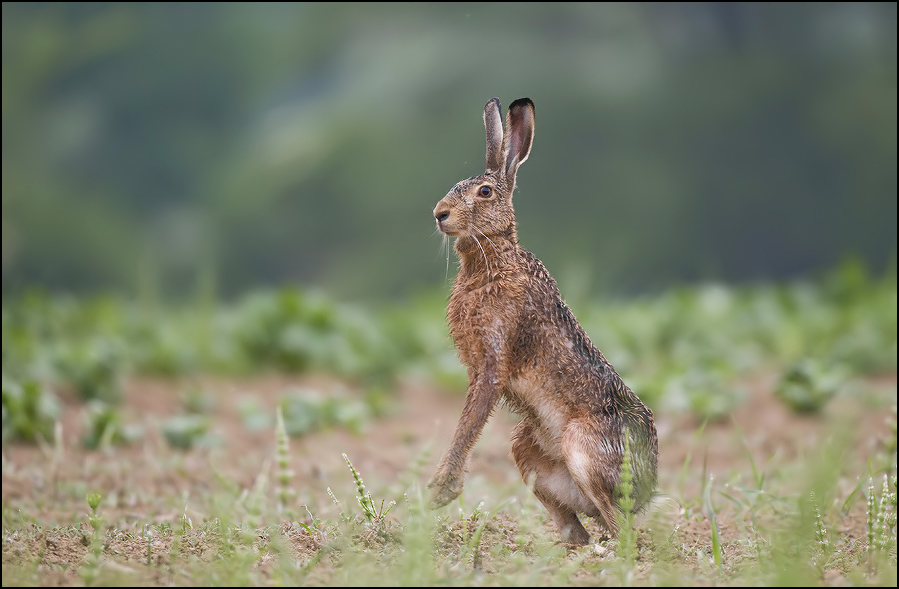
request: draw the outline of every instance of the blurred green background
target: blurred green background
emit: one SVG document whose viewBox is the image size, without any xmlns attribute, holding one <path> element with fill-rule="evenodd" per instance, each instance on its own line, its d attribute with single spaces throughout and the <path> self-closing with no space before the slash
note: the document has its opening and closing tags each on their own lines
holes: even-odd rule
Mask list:
<svg viewBox="0 0 899 589">
<path fill-rule="evenodd" d="M 708 279 L 739 282 L 800 277 L 832 267 L 847 255 L 857 256 L 878 275 L 895 259 L 897 234 L 896 3 L 394 4 L 217 4 L 2 3 L 2 265 L 4 298 L 36 285 L 64 293 L 147 292 L 176 300 L 206 289 L 228 299 L 264 286 L 316 286 L 347 300 L 387 300 L 445 285 L 447 269 L 430 210 L 456 181 L 484 171 L 483 104 L 495 95 L 505 104 L 526 95 L 537 104 L 537 134 L 531 158 L 520 172 L 516 203 L 521 243 L 543 259 L 567 295 L 644 292 Z"/>
</svg>

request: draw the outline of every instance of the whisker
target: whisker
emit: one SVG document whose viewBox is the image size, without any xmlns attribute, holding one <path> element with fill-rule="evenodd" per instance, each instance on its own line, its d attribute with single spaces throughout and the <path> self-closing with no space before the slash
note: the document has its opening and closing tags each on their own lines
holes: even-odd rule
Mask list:
<svg viewBox="0 0 899 589">
<path fill-rule="evenodd" d="M 475 236 L 471 235 L 470 235 L 474 240 L 478 246 L 481 250 L 485 260 L 485 264 L 487 268 L 488 277 L 490 273 L 489 263 L 485 252 L 483 248 Z M 474 227 L 473 224 L 472 227 Z M 477 229 L 476 226 L 475 229 Z"/>
<path fill-rule="evenodd" d="M 438 235 L 442 238 L 438 246 L 437 254 L 442 258 L 443 251 L 445 247 L 446 241 L 446 235 L 439 231 L 440 230 L 435 230 L 434 235 Z"/>
<path fill-rule="evenodd" d="M 446 252 L 446 265 L 445 282 L 448 282 L 448 269 L 449 265 L 450 251 L 448 237 L 446 234 L 443 234 L 443 242 L 444 248 Z"/>
<path fill-rule="evenodd" d="M 499 252 L 496 246 L 489 237 L 488 237 L 476 226 L 472 224 L 472 227 L 486 239 L 490 243 L 493 248 L 495 252 L 498 256 Z"/>
<path fill-rule="evenodd" d="M 440 234 L 441 240 L 438 251 L 438 255 L 445 251 L 446 257 L 446 262 L 445 281 L 449 282 L 448 281 L 448 272 L 449 266 L 450 250 L 449 237 L 444 233 L 435 227 L 434 234 Z"/>
</svg>

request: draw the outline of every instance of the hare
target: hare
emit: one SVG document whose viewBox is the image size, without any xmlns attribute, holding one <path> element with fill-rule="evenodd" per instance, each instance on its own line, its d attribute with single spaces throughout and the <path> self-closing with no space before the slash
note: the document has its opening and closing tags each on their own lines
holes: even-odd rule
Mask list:
<svg viewBox="0 0 899 589">
<path fill-rule="evenodd" d="M 432 507 L 441 507 L 461 495 L 467 460 L 484 426 L 500 398 L 522 419 L 513 432 L 512 454 L 522 476 L 557 524 L 563 543 L 586 545 L 591 538 L 579 519 L 578 512 L 596 518 L 613 536 L 617 534 L 616 511 L 620 510 L 616 496 L 627 434 L 630 443 L 635 507 L 640 510 L 652 498 L 656 484 L 658 444 L 652 413 L 637 397 L 593 344 L 561 297 L 557 285 L 541 261 L 518 244 L 512 200 L 517 170 L 528 158 L 534 135 L 535 111 L 533 101 L 524 97 L 511 103 L 503 129 L 500 101 L 495 97 L 485 105 L 486 173 L 458 182 L 432 211 L 441 233 L 456 238 L 454 248 L 461 263 L 447 307 L 448 325 L 460 358 L 468 368 L 469 386 L 462 414 L 450 446 L 428 486 Z"/>
</svg>

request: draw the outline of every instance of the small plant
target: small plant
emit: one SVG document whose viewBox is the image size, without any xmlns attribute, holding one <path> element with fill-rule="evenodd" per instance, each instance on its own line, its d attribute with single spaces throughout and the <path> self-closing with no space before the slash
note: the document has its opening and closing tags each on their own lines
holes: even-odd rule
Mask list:
<svg viewBox="0 0 899 589">
<path fill-rule="evenodd" d="M 341 519 L 346 523 L 350 523 L 353 518 L 345 513 L 341 509 L 340 502 L 334 494 L 330 487 L 327 487 L 327 492 L 334 505 L 338 508 Z"/>
<path fill-rule="evenodd" d="M 897 517 L 896 510 L 897 503 L 896 484 L 895 476 L 893 482 L 893 491 L 890 491 L 890 484 L 888 475 L 885 474 L 883 478 L 883 484 L 876 517 L 875 528 L 877 550 L 884 554 L 888 553 L 895 543 L 895 530 Z"/>
<path fill-rule="evenodd" d="M 199 415 L 178 415 L 168 419 L 161 424 L 162 432 L 166 440 L 172 447 L 185 450 L 202 445 L 210 445 L 215 442 L 209 431 L 209 418 Z"/>
<path fill-rule="evenodd" d="M 628 570 L 633 568 L 636 560 L 637 549 L 636 544 L 636 531 L 634 525 L 634 519 L 633 476 L 631 464 L 630 441 L 626 427 L 623 434 L 625 440 L 624 449 L 624 454 L 621 467 L 621 478 L 618 487 L 618 497 L 620 510 L 618 514 L 618 546 L 619 554 Z"/>
<path fill-rule="evenodd" d="M 61 414 L 61 407 L 54 393 L 36 380 L 17 381 L 2 375 L 2 438 L 4 442 L 8 440 L 20 440 L 32 442 L 40 440 L 48 441 L 52 439 L 54 424 Z"/>
<path fill-rule="evenodd" d="M 281 406 L 276 407 L 276 427 L 278 478 L 278 507 L 280 512 L 284 513 L 288 513 L 288 506 L 291 505 L 295 494 L 290 485 L 293 473 L 289 466 L 289 438 L 286 431 Z"/>
<path fill-rule="evenodd" d="M 98 531 L 100 526 L 102 525 L 102 520 L 98 515 L 97 511 L 103 496 L 98 492 L 92 492 L 85 496 L 92 513 L 89 516 L 89 523 L 94 531 Z"/>
<path fill-rule="evenodd" d="M 713 478 L 710 474 L 703 490 L 703 502 L 711 527 L 711 551 L 716 568 L 720 571 L 723 564 L 723 551 L 717 519 L 717 516 L 712 504 L 711 497 L 711 491 L 713 484 Z"/>
<path fill-rule="evenodd" d="M 357 433 L 362 431 L 366 423 L 372 416 L 372 410 L 366 402 L 339 396 L 322 397 L 313 391 L 299 389 L 283 398 L 280 404 L 283 414 L 286 431 L 292 438 L 336 426 L 346 427 Z"/>
<path fill-rule="evenodd" d="M 897 504 L 897 477 L 895 473 L 890 480 L 891 490 L 887 484 L 887 476 L 884 477 L 884 488 L 883 493 L 886 498 L 886 511 L 884 519 L 885 523 L 884 532 L 889 538 L 891 545 L 895 546 L 897 534 Z"/>
<path fill-rule="evenodd" d="M 775 395 L 794 411 L 802 413 L 815 413 L 821 411 L 827 403 L 836 395 L 838 388 L 838 381 L 834 375 L 826 370 L 817 361 L 807 358 L 796 363 L 787 369 L 781 378 L 775 391 Z"/>
<path fill-rule="evenodd" d="M 812 564 L 818 566 L 822 571 L 830 552 L 830 544 L 826 527 L 814 496 L 814 491 L 810 495 L 810 501 L 813 513 L 815 525 L 815 544 L 814 555 L 812 558 Z"/>
<path fill-rule="evenodd" d="M 244 507 L 247 513 L 246 526 L 242 527 L 241 534 L 243 537 L 243 543 L 247 545 L 252 545 L 258 528 L 260 527 L 263 513 L 263 508 L 267 491 L 269 479 L 270 464 L 269 460 L 265 460 L 260 471 L 257 475 L 252 489 L 243 493 L 242 497 Z"/>
<path fill-rule="evenodd" d="M 152 528 L 148 523 L 143 526 L 143 530 L 142 534 L 146 542 L 146 565 L 149 569 L 152 565 L 152 557 L 153 537 Z"/>
<path fill-rule="evenodd" d="M 367 526 L 374 532 L 379 535 L 383 535 L 386 531 L 386 526 L 385 517 L 396 504 L 396 501 L 390 501 L 385 510 L 384 501 L 382 499 L 380 506 L 376 508 L 371 494 L 366 491 L 366 487 L 360 475 L 351 462 L 346 454 L 341 454 L 351 472 L 357 488 L 357 500 L 367 521 Z"/>
<path fill-rule="evenodd" d="M 868 543 L 867 550 L 869 557 L 869 565 L 872 570 L 876 570 L 878 563 L 889 555 L 896 542 L 897 499 L 896 486 L 896 476 L 892 480 L 892 492 L 890 488 L 891 481 L 885 473 L 880 497 L 878 501 L 875 491 L 874 478 L 869 479 L 866 515 L 866 530 Z"/>
<path fill-rule="evenodd" d="M 814 493 L 811 493 L 810 499 L 811 499 L 815 520 L 815 533 L 816 543 L 819 549 L 823 551 L 828 549 L 829 545 L 829 542 L 827 534 L 827 530 L 824 524 L 823 518 L 817 505 L 814 498 Z"/>
<path fill-rule="evenodd" d="M 92 531 L 89 540 L 88 538 L 89 551 L 87 559 L 80 572 L 82 579 L 86 586 L 91 586 L 96 580 L 99 570 L 99 560 L 102 553 L 103 545 L 103 541 L 101 535 L 101 529 L 103 525 L 103 519 L 98 513 L 98 508 L 103 496 L 98 492 L 91 492 L 85 497 L 91 511 L 88 515 L 88 521 Z"/>
<path fill-rule="evenodd" d="M 85 413 L 86 432 L 83 442 L 85 447 L 89 449 L 104 449 L 114 445 L 126 445 L 134 442 L 142 436 L 143 432 L 142 427 L 125 425 L 117 408 L 101 401 L 95 400 L 88 404 Z"/>
<path fill-rule="evenodd" d="M 98 399 L 110 404 L 118 404 L 123 396 L 124 358 L 121 346 L 116 343 L 108 341 L 99 341 L 91 343 L 78 342 L 70 346 L 61 362 L 64 377 L 72 384 L 81 399 L 86 400 Z"/>
<path fill-rule="evenodd" d="M 877 504 L 873 479 L 871 478 L 868 485 L 868 491 L 866 507 L 866 531 L 868 544 L 866 549 L 870 555 L 876 550 L 877 528 L 876 522 L 877 516 Z"/>
<path fill-rule="evenodd" d="M 192 387 L 183 392 L 182 399 L 185 411 L 192 414 L 210 414 L 215 410 L 217 403 L 217 399 L 214 394 L 199 387 Z"/>
<path fill-rule="evenodd" d="M 176 570 L 176 563 L 189 529 L 193 529 L 193 523 L 186 513 L 187 509 L 186 504 L 184 511 L 179 518 L 179 525 L 172 530 L 172 541 L 169 549 L 167 561 L 168 565 L 168 570 L 170 578 L 174 578 Z"/>
<path fill-rule="evenodd" d="M 662 399 L 674 409 L 688 410 L 700 418 L 712 421 L 725 419 L 738 406 L 744 401 L 745 395 L 741 388 L 732 384 L 732 374 L 718 366 L 705 366 L 684 371 L 677 369 L 665 370 L 637 387 L 651 398 L 656 397 Z"/>
<path fill-rule="evenodd" d="M 335 327 L 335 310 L 329 301 L 313 297 L 297 289 L 284 289 L 273 293 L 252 297 L 244 304 L 240 314 L 242 321 L 237 330 L 236 338 L 245 355 L 253 362 L 272 366 L 287 372 L 300 372 L 309 369 L 330 346 L 324 346 Z"/>
<path fill-rule="evenodd" d="M 508 500 L 499 505 L 486 515 L 483 512 L 484 502 L 479 502 L 469 517 L 465 517 L 464 512 L 461 518 L 463 538 L 464 543 L 459 555 L 462 562 L 466 562 L 470 559 L 473 569 L 478 570 L 482 569 L 481 546 L 481 540 L 488 523 L 503 509 L 512 501 Z"/>
</svg>

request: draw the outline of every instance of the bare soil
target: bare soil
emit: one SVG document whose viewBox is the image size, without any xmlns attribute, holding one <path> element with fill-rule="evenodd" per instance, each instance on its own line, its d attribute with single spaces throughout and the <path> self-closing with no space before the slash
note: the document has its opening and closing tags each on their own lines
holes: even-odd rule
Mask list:
<svg viewBox="0 0 899 589">
<path fill-rule="evenodd" d="M 168 556 L 171 540 L 147 534 L 147 522 L 179 522 L 183 513 L 194 522 L 214 517 L 218 507 L 211 498 L 221 497 L 224 488 L 233 496 L 254 488 L 261 475 L 273 486 L 275 446 L 273 427 L 251 428 L 241 413 L 241 406 L 253 401 L 271 416 L 284 392 L 297 387 L 332 393 L 354 394 L 352 387 L 323 376 L 272 376 L 242 380 L 206 377 L 181 380 L 135 378 L 127 382 L 122 421 L 144 425 L 144 436 L 133 445 L 101 451 L 83 450 L 84 404 L 63 390 L 64 409 L 58 441 L 42 445 L 6 444 L 3 448 L 3 564 L 38 560 L 35 582 L 44 585 L 80 584 L 76 571 L 89 552 L 86 493 L 98 489 L 105 495 L 100 510 L 108 527 L 103 568 L 129 575 L 155 557 L 161 564 Z M 704 517 L 684 517 L 684 498 L 697 498 L 709 475 L 718 489 L 752 480 L 752 462 L 764 472 L 783 472 L 783 465 L 802 464 L 802 457 L 844 431 L 846 449 L 864 465 L 888 430 L 885 408 L 895 403 L 896 375 L 891 375 L 868 382 L 870 394 L 863 398 L 843 396 L 832 401 L 821 415 L 796 415 L 771 395 L 773 380 L 762 378 L 748 384 L 752 394 L 728 419 L 703 425 L 690 415 L 655 415 L 660 438 L 660 508 L 683 518 L 676 530 L 682 545 L 707 546 L 711 524 Z M 336 508 L 326 492 L 329 486 L 339 498 L 352 498 L 354 484 L 341 454 L 346 453 L 376 499 L 400 499 L 389 495 L 425 456 L 418 478 L 424 485 L 448 445 L 465 397 L 460 393 L 443 391 L 413 381 L 401 384 L 386 416 L 370 419 L 360 433 L 337 428 L 292 439 L 290 454 L 298 505 L 307 505 L 309 517 L 337 518 Z M 510 433 L 517 419 L 505 409 L 498 409 L 485 431 L 473 454 L 465 498 L 472 507 L 500 488 L 523 497 L 528 493 L 510 457 Z M 210 418 L 217 445 L 184 451 L 168 447 L 157 427 L 163 419 L 183 412 L 185 391 L 192 387 L 215 393 Z M 320 548 L 320 541 L 296 523 L 281 522 L 294 555 L 307 560 Z M 853 538 L 865 538 L 863 506 L 842 519 L 843 532 Z M 201 561 L 211 556 L 207 539 L 193 537 L 179 550 Z M 515 523 L 498 516 L 493 541 L 513 542 Z M 190 580 L 167 577 L 163 566 L 143 574 L 145 583 L 180 584 Z M 725 544 L 739 533 L 736 513 L 718 521 Z M 588 521 L 588 532 L 599 533 L 598 527 Z M 845 481 L 847 495 L 855 481 Z M 552 534 L 550 522 L 542 522 Z"/>
</svg>

